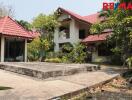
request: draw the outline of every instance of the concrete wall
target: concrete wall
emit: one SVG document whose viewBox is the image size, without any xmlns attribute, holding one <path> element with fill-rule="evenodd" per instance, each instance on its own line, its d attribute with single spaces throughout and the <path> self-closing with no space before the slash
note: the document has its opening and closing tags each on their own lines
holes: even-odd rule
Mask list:
<svg viewBox="0 0 132 100">
<path fill-rule="evenodd" d="M 55 47 L 54 46 L 55 52 L 59 51 L 59 44 L 61 43 L 65 43 L 69 42 L 73 44 L 79 42 L 80 41 L 79 36 L 79 29 L 78 25 L 75 20 L 71 18 L 70 24 L 69 22 L 70 26 L 70 38 L 66 39 L 67 38 L 59 38 L 59 28 L 56 28 L 54 35 L 54 39 Z M 59 21 L 64 20 L 64 18 L 68 18 L 66 17 L 70 18 L 69 16 L 63 15 L 59 18 Z"/>
</svg>

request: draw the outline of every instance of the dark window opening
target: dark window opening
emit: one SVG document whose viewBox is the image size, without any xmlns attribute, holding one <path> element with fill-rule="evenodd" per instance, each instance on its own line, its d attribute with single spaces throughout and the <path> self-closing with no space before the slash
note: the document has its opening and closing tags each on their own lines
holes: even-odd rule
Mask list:
<svg viewBox="0 0 132 100">
<path fill-rule="evenodd" d="M 68 25 L 66 26 L 62 26 L 59 28 L 59 32 L 62 33 L 60 34 L 67 38 L 70 38 L 70 29 Z"/>
<path fill-rule="evenodd" d="M 103 44 L 103 43 L 99 45 L 98 48 L 98 56 L 108 56 L 112 55 L 112 50 L 111 52 L 112 46 L 111 45 Z"/>
<path fill-rule="evenodd" d="M 10 40 L 11 39 L 6 39 L 5 42 L 5 61 L 24 61 L 24 40 L 22 41 L 23 40 L 19 41 L 14 39 Z"/>
<path fill-rule="evenodd" d="M 86 33 L 84 29 L 80 30 L 79 31 L 79 39 L 84 39 L 85 37 L 85 33 Z"/>
</svg>

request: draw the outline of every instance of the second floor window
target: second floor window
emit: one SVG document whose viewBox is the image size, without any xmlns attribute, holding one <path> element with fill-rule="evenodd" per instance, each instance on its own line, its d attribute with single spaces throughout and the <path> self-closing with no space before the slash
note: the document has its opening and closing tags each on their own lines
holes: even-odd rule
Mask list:
<svg viewBox="0 0 132 100">
<path fill-rule="evenodd" d="M 67 26 L 61 26 L 59 29 L 59 38 L 67 39 L 70 38 L 70 30 L 69 25 L 65 25 Z"/>
<path fill-rule="evenodd" d="M 85 37 L 85 33 L 86 33 L 84 29 L 80 29 L 79 32 L 79 39 L 84 39 Z"/>
</svg>

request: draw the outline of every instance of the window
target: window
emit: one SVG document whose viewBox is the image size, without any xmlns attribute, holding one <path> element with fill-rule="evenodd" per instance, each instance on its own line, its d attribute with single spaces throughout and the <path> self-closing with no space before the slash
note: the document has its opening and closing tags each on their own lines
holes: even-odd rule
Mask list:
<svg viewBox="0 0 132 100">
<path fill-rule="evenodd" d="M 99 45 L 98 48 L 98 56 L 108 56 L 112 55 L 112 51 L 111 50 L 112 46 L 111 46 L 103 43 Z"/>
<path fill-rule="evenodd" d="M 69 37 L 70 39 L 70 32 L 69 25 L 65 25 L 67 26 L 61 26 L 59 29 L 60 34 L 59 37 L 68 39 Z"/>
<path fill-rule="evenodd" d="M 79 39 L 84 39 L 85 37 L 85 31 L 86 30 L 82 29 L 80 30 L 79 31 Z"/>
</svg>

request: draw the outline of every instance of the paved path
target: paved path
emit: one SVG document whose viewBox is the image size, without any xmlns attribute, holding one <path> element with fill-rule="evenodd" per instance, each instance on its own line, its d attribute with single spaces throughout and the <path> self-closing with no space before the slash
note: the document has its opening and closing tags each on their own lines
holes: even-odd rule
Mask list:
<svg viewBox="0 0 132 100">
<path fill-rule="evenodd" d="M 109 72 L 96 72 L 82 73 L 70 76 L 66 76 L 60 77 L 56 79 L 52 80 L 35 80 L 31 78 L 20 75 L 15 74 L 1 70 L 0 71 L 0 86 L 3 86 L 12 87 L 13 89 L 2 91 L 0 91 L 0 100 L 44 100 L 58 96 L 83 89 L 90 86 L 94 85 L 101 82 L 112 78 L 118 75 L 117 73 Z"/>
</svg>

